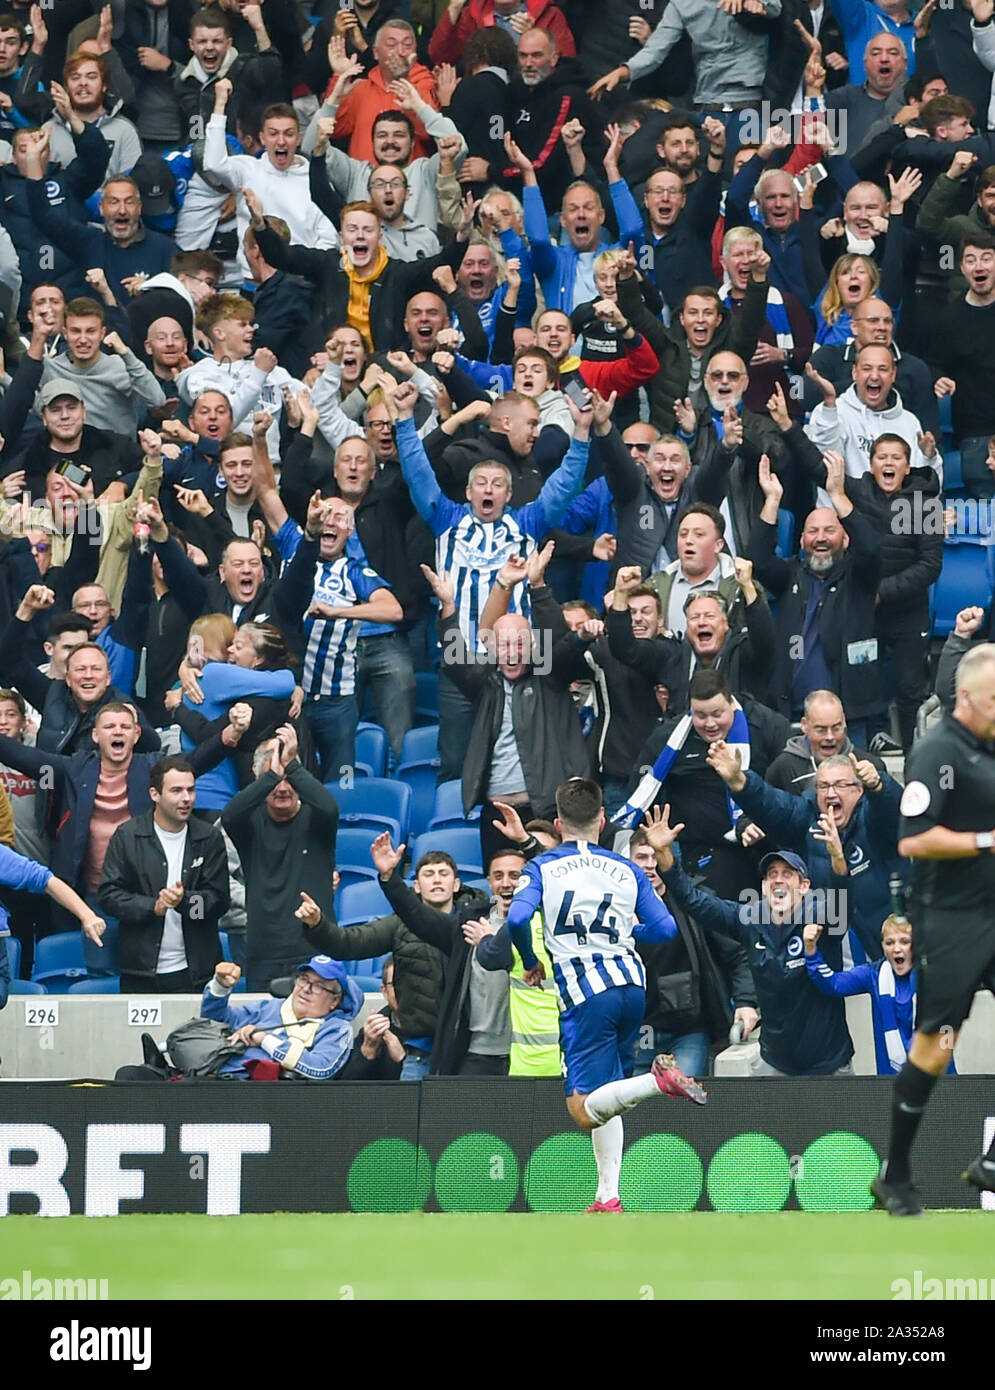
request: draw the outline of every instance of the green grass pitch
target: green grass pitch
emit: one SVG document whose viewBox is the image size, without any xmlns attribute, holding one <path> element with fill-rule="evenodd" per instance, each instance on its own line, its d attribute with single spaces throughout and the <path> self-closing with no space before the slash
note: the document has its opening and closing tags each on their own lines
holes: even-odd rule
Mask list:
<svg viewBox="0 0 995 1390">
<path fill-rule="evenodd" d="M 893 1299 L 896 1279 L 984 1279 L 995 1297 L 995 1252 L 988 1212 L 930 1212 L 919 1220 L 898 1220 L 881 1213 L 541 1215 L 533 1214 L 279 1214 L 230 1217 L 130 1215 L 104 1219 L 9 1216 L 3 1220 L 0 1277 L 93 1278 L 107 1278 L 111 1299 L 280 1299 L 291 1289 L 294 1299 L 671 1299 Z"/>
</svg>

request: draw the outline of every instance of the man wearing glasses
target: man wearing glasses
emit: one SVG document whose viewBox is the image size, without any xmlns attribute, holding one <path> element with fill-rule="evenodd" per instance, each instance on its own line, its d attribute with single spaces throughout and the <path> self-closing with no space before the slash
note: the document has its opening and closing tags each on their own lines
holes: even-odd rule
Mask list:
<svg viewBox="0 0 995 1390">
<path fill-rule="evenodd" d="M 294 1076 L 313 1081 L 330 1080 L 348 1062 L 353 1043 L 351 1021 L 363 1007 L 364 995 L 339 962 L 326 955 L 316 955 L 297 967 L 292 993 L 285 999 L 269 999 L 244 1006 L 232 1006 L 227 999 L 242 974 L 238 964 L 221 961 L 203 992 L 201 1016 L 222 1021 L 232 1026 L 232 1041 L 245 1043 L 247 1051 L 223 1064 L 218 1074 L 242 1081 L 255 1076 Z"/>
<path fill-rule="evenodd" d="M 939 438 L 940 431 L 937 398 L 933 390 L 932 374 L 923 359 L 899 350 L 894 343 L 894 312 L 881 298 L 869 298 L 858 303 L 851 311 L 850 320 L 853 337 L 847 344 L 824 344 L 812 354 L 811 363 L 817 373 L 832 383 L 840 396 L 852 385 L 852 369 L 855 356 L 865 345 L 888 346 L 896 360 L 896 389 L 907 408 L 919 419 L 923 429 Z M 804 404 L 806 410 L 814 409 L 823 399 L 813 380 L 806 376 L 802 378 L 805 387 Z"/>
<path fill-rule="evenodd" d="M 399 261 L 413 261 L 437 254 L 442 247 L 433 229 L 407 215 L 408 182 L 403 169 L 394 165 L 386 164 L 373 168 L 367 187 L 369 200 L 380 215 L 382 241 L 390 257 Z"/>
<path fill-rule="evenodd" d="M 755 771 L 743 771 L 735 754 L 723 743 L 711 746 L 707 762 L 724 781 L 733 800 L 747 818 L 750 844 L 764 838 L 804 856 L 813 888 L 834 892 L 847 910 L 836 926 L 852 926 L 872 961 L 880 956 L 880 925 L 891 910 L 889 879 L 895 872 L 904 877 L 906 867 L 898 855 L 898 815 L 902 788 L 885 772 L 851 754 L 831 756 L 819 764 L 813 789 L 797 797 L 768 785 Z"/>
</svg>

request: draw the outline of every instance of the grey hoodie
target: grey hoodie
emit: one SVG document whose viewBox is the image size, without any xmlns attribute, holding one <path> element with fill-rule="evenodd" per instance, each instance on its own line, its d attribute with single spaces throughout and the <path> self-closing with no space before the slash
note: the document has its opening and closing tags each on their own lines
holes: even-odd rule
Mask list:
<svg viewBox="0 0 995 1390">
<path fill-rule="evenodd" d="M 814 788 L 814 780 L 818 765 L 812 753 L 808 738 L 802 734 L 791 736 L 787 741 L 784 750 L 770 765 L 764 778 L 770 785 L 800 797 Z M 865 750 L 855 749 L 848 735 L 841 750 L 844 757 L 854 753 L 859 760 L 869 760 L 881 773 L 886 769 L 880 758 Z"/>
<path fill-rule="evenodd" d="M 134 124 L 124 116 L 117 114 L 121 106 L 119 100 L 111 113 L 101 115 L 95 123 L 102 136 L 111 147 L 111 154 L 104 182 L 118 174 L 131 172 L 143 152 L 141 141 Z M 51 134 L 51 160 L 66 168 L 77 155 L 69 126 L 56 113 L 47 124 Z"/>
<path fill-rule="evenodd" d="M 78 386 L 83 396 L 88 424 L 120 434 L 134 435 L 149 406 L 159 406 L 165 402 L 165 394 L 153 375 L 129 349 L 123 355 L 101 353 L 91 367 L 83 369 L 74 366 L 66 354 L 45 358 L 40 386 L 53 379 L 68 379 Z"/>
</svg>

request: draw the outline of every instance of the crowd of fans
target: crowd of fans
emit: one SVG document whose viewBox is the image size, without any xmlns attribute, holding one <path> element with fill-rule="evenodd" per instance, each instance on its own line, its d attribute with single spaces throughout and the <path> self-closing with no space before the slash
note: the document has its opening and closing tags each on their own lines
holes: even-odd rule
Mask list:
<svg viewBox="0 0 995 1390">
<path fill-rule="evenodd" d="M 205 1016 L 231 1018 L 251 1060 L 303 1077 L 560 1073 L 553 993 L 528 987 L 503 921 L 524 861 L 557 842 L 555 790 L 569 776 L 598 777 L 613 827 L 679 921 L 676 941 L 646 948 L 647 1012 L 635 1064 L 664 1049 L 695 1073 L 730 1035 L 761 1035 L 758 1075 L 847 1072 L 852 1052 L 841 996 L 871 993 L 880 1069 L 897 1070 L 913 1028 L 915 936 L 896 899 L 899 768 L 930 685 L 930 592 L 944 565 L 943 409 L 972 502 L 995 494 L 995 260 L 995 27 L 992 0 L 913 11 L 897 0 L 213 0 L 61 0 L 56 7 L 10 1 L 0 13 L 0 840 L 37 867 L 1 858 L 4 907 L 26 977 L 39 939 L 82 924 L 87 969 L 136 995 L 205 991 Z M 416 671 L 438 671 L 438 783 L 461 779 L 464 815 L 479 815 L 481 881 L 469 887 L 444 849 L 412 862 L 388 834 L 369 851 L 392 914 L 348 928 L 336 924 L 337 788 L 352 787 L 360 710 L 386 731 L 394 767 L 415 717 Z M 350 1042 L 357 990 L 339 961 L 384 957 L 384 1008 Z M 945 701 L 957 659 L 987 624 L 988 593 L 959 615 L 939 672 Z M 661 873 L 641 816 L 666 806 L 679 856 Z M 244 971 L 250 988 L 286 998 L 249 1019 L 223 1002 Z M 222 926 L 235 960 L 219 966 Z"/>
</svg>

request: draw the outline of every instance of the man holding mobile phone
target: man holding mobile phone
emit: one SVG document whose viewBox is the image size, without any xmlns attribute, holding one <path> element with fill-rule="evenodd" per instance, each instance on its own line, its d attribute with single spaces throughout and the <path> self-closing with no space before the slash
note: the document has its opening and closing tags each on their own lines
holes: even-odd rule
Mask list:
<svg viewBox="0 0 995 1390">
<path fill-rule="evenodd" d="M 96 427 L 89 421 L 82 387 L 67 378 L 56 378 L 44 384 L 35 401 L 44 428 L 32 441 L 18 463 L 22 488 L 36 501 L 46 493 L 46 476 L 53 469 L 76 489 L 90 489 L 98 496 L 113 483 L 136 471 L 141 465 L 141 450 L 134 440 L 111 430 Z M 9 488 L 5 486 L 5 496 L 14 497 L 14 475 L 8 475 L 11 479 Z"/>
</svg>

